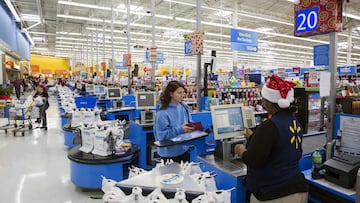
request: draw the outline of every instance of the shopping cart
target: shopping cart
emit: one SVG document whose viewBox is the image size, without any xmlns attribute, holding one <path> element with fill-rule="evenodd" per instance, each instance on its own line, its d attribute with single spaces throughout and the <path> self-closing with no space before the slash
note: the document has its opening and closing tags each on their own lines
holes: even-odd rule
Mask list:
<svg viewBox="0 0 360 203">
<path fill-rule="evenodd" d="M 26 131 L 31 129 L 33 128 L 33 124 L 31 120 L 31 114 L 33 107 L 34 102 L 32 96 L 28 96 L 24 103 L 20 104 L 15 104 L 13 108 L 12 106 L 9 111 L 9 116 L 10 120 L 14 120 L 15 124 L 15 128 L 6 129 L 12 131 L 15 137 L 17 133 L 21 133 L 22 136 L 24 136 Z"/>
<path fill-rule="evenodd" d="M 11 123 L 10 116 L 10 110 L 9 112 L 11 105 L 12 107 L 12 102 L 10 101 L 1 100 L 0 103 L 0 108 L 2 108 L 0 117 L 3 118 L 7 118 L 7 124 L 0 126 L 0 130 L 4 130 L 6 134 L 9 129 L 11 129 L 16 128 L 17 126 L 15 122 L 13 123 Z"/>
</svg>

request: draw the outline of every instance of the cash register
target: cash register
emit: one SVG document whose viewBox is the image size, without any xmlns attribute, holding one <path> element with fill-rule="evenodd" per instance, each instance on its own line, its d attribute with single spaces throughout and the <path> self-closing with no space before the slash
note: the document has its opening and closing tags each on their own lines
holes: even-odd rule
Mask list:
<svg viewBox="0 0 360 203">
<path fill-rule="evenodd" d="M 148 91 L 146 92 L 136 92 L 135 96 L 136 108 L 138 110 L 142 110 L 140 113 L 140 123 L 143 124 L 153 124 L 155 121 L 155 111 L 154 111 L 156 108 L 156 97 L 155 92 L 152 92 Z"/>
<path fill-rule="evenodd" d="M 236 144 L 243 144 L 246 142 L 245 133 L 246 128 L 252 128 L 256 126 L 255 122 L 255 118 L 253 112 L 251 108 L 240 104 L 229 104 L 225 105 L 210 106 L 213 126 L 214 136 L 215 140 L 219 140 L 215 150 L 214 156 L 223 160 L 233 160 L 239 158 L 234 150 Z"/>
<path fill-rule="evenodd" d="M 341 139 L 340 146 L 334 154 L 332 158 L 327 160 L 323 165 L 323 168 L 326 170 L 325 175 L 325 179 L 346 188 L 353 188 L 355 184 L 356 180 L 356 176 L 358 171 L 360 167 L 360 135 L 358 131 L 358 126 L 360 122 L 360 117 L 352 115 L 346 114 L 337 114 L 336 117 L 335 128 L 336 132 L 341 133 Z"/>
</svg>

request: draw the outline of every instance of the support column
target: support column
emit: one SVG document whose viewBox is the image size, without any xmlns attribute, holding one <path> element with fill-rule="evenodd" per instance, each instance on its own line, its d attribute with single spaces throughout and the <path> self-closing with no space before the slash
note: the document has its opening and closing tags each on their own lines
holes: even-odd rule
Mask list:
<svg viewBox="0 0 360 203">
<path fill-rule="evenodd" d="M 156 21 L 155 16 L 155 0 L 151 0 L 151 11 L 152 27 L 152 43 L 151 47 L 155 47 L 155 19 Z M 155 88 L 155 78 L 156 64 L 155 62 L 151 62 L 152 70 L 152 82 L 154 85 Z M 150 55 L 149 53 L 149 57 L 150 59 Z"/>
<path fill-rule="evenodd" d="M 352 26 L 347 30 L 349 31 L 348 38 L 348 42 L 347 57 L 347 65 L 351 65 L 351 61 L 352 45 Z"/>
<path fill-rule="evenodd" d="M 202 87 L 201 78 L 201 54 L 198 54 L 197 57 L 197 76 L 196 80 L 197 88 L 197 110 L 200 111 L 201 111 L 202 108 L 201 103 L 201 91 Z M 196 3 L 196 31 L 201 31 L 201 0 L 197 0 Z"/>
<path fill-rule="evenodd" d="M 102 28 L 103 28 L 102 32 L 103 40 L 103 58 L 102 62 L 105 62 L 106 64 L 105 53 L 105 18 L 103 18 L 103 24 Z M 103 77 L 104 75 L 103 80 L 104 83 L 106 79 L 105 74 L 105 70 L 101 70 L 103 71 Z M 103 68 L 102 66 L 101 68 Z"/>
<path fill-rule="evenodd" d="M 127 11 L 127 23 L 126 27 L 127 31 L 126 30 L 127 38 L 127 51 L 129 55 L 130 53 L 130 23 L 130 10 L 131 0 L 128 0 Z M 130 96 L 131 92 L 131 66 L 129 66 L 128 69 L 128 93 Z"/>
<path fill-rule="evenodd" d="M 337 62 L 337 58 L 338 38 L 338 33 L 336 32 L 331 32 L 330 34 L 330 38 L 329 59 L 329 68 L 331 75 L 331 80 L 330 85 L 331 83 L 330 90 L 330 95 L 328 98 L 328 104 L 327 109 L 328 107 L 327 114 L 328 112 L 327 135 L 327 143 L 331 143 L 333 139 L 334 135 L 334 126 L 335 116 L 336 96 L 336 82 Z M 326 157 L 327 159 L 331 157 Z"/>
<path fill-rule="evenodd" d="M 232 18 L 232 22 L 233 28 L 237 28 L 238 26 L 238 18 L 237 14 L 238 8 L 238 4 L 237 0 L 234 0 L 233 3 L 234 10 Z M 237 76 L 238 70 L 238 61 L 237 54 L 238 56 L 238 51 L 234 50 L 232 51 L 233 65 L 233 75 Z"/>
<path fill-rule="evenodd" d="M 114 19 L 115 17 L 113 9 L 113 2 L 112 0 L 111 13 L 111 45 L 112 53 L 111 68 L 112 72 L 111 70 L 113 76 L 114 76 L 115 70 L 115 65 L 114 48 L 114 31 L 113 33 L 114 27 Z M 114 79 L 116 78 L 112 77 L 112 82 L 114 85 Z"/>
</svg>

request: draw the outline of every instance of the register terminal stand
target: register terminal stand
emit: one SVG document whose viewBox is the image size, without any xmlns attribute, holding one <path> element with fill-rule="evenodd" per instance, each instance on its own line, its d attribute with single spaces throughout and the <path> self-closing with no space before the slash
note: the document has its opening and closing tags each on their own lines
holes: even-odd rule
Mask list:
<svg viewBox="0 0 360 203">
<path fill-rule="evenodd" d="M 335 124 L 334 131 L 336 134 L 334 137 L 336 141 L 336 146 L 334 150 L 335 152 L 332 157 L 324 162 L 323 167 L 326 171 L 323 179 L 314 179 L 311 175 L 311 169 L 303 171 L 304 174 L 310 186 L 309 199 L 315 202 L 343 202 L 341 203 L 359 202 L 360 200 L 356 198 L 357 192 L 355 188 L 355 184 L 359 184 L 359 180 L 356 181 L 360 165 L 360 136 L 359 131 L 360 115 L 343 114 L 337 114 L 335 118 Z"/>
<path fill-rule="evenodd" d="M 247 172 L 246 166 L 234 152 L 235 145 L 241 143 L 245 144 L 246 140 L 244 135 L 245 131 L 245 128 L 251 128 L 255 127 L 255 120 L 252 110 L 248 107 L 241 106 L 240 104 L 230 104 L 226 105 L 210 106 L 215 140 L 217 140 L 217 144 L 213 155 L 198 156 L 198 160 L 202 162 L 201 166 L 203 170 L 210 171 L 214 171 L 217 175 L 215 178 L 218 189 L 233 189 L 231 196 L 231 202 L 235 202 L 239 203 L 246 202 L 246 190 L 242 183 L 243 179 Z"/>
</svg>

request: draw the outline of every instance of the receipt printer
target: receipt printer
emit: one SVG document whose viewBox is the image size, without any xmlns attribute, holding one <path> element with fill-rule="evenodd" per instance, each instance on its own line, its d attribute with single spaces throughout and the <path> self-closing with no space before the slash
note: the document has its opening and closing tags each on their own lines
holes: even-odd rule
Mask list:
<svg viewBox="0 0 360 203">
<path fill-rule="evenodd" d="M 329 159 L 323 164 L 323 168 L 326 169 L 325 178 L 327 180 L 334 183 L 344 187 L 347 188 L 353 188 L 356 181 L 357 171 L 359 170 L 360 164 L 360 163 L 354 164 L 350 164 L 346 163 L 333 159 Z"/>
</svg>

